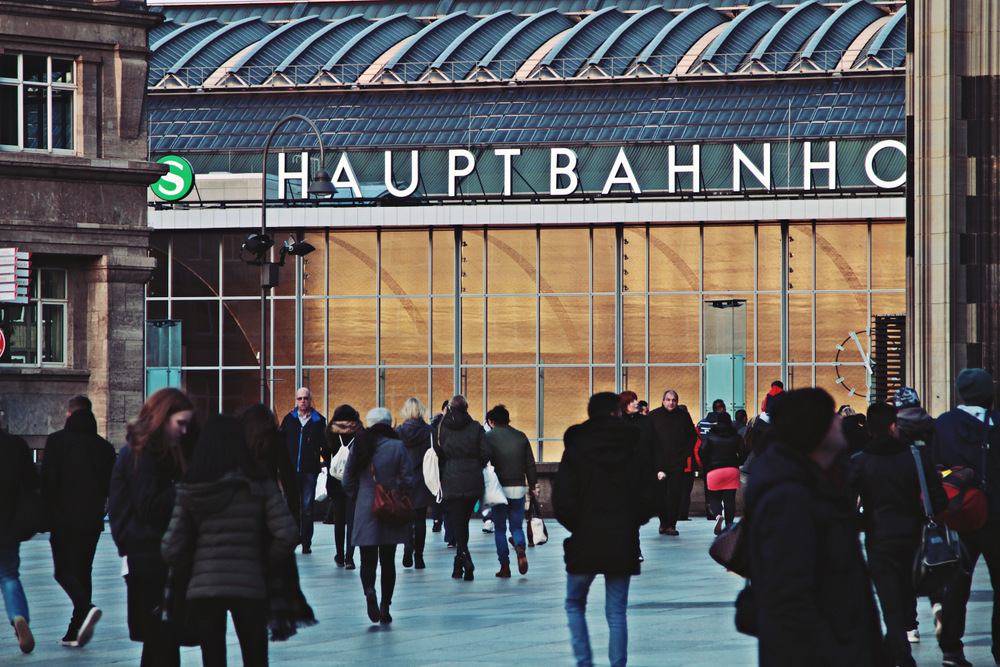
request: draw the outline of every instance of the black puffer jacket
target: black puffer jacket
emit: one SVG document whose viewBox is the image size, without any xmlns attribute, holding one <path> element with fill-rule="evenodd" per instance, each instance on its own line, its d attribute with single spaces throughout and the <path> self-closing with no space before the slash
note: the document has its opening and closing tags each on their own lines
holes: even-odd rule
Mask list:
<svg viewBox="0 0 1000 667">
<path fill-rule="evenodd" d="M 481 424 L 470 417 L 467 412 L 450 410 L 443 419 L 437 432 L 434 446 L 439 458 L 441 484 L 444 502 L 462 498 L 469 499 L 482 497 L 484 490 L 483 469 L 490 459 L 490 450 L 485 437 L 485 432 Z"/>
<path fill-rule="evenodd" d="M 852 485 L 860 496 L 863 510 L 862 525 L 869 540 L 906 540 L 916 542 L 920 538 L 926 515 L 921 496 L 921 489 L 915 460 L 910 447 L 886 434 L 873 439 L 864 450 L 853 456 Z M 943 489 L 940 477 L 932 463 L 929 448 L 924 447 L 921 453 L 921 460 L 933 510 L 939 513 L 947 504 L 947 497 Z"/>
<path fill-rule="evenodd" d="M 432 428 L 421 419 L 409 419 L 395 428 L 406 449 L 412 468 L 414 479 L 409 491 L 409 495 L 414 508 L 418 509 L 428 507 L 434 503 L 434 498 L 424 482 L 423 469 L 423 462 L 426 452 L 431 448 Z"/>
<path fill-rule="evenodd" d="M 648 521 L 655 510 L 655 489 L 646 454 L 640 444 L 640 429 L 616 417 L 610 416 L 592 419 L 568 429 L 564 436 L 565 449 L 554 484 L 552 499 L 556 519 L 573 534 L 564 541 L 566 572 L 573 574 L 637 575 L 640 571 L 639 558 L 639 527 Z"/>
<path fill-rule="evenodd" d="M 732 426 L 714 425 L 704 438 L 699 450 L 702 466 L 705 474 L 717 469 L 733 467 L 739 467 L 743 461 L 741 454 L 743 447 L 743 440 Z"/>
<path fill-rule="evenodd" d="M 16 548 L 19 543 L 15 534 L 14 515 L 19 493 L 22 487 L 26 490 L 33 491 L 39 487 L 38 473 L 32 460 L 31 450 L 24 439 L 0 431 L 0 548 Z"/>
<path fill-rule="evenodd" d="M 298 529 L 274 480 L 253 481 L 239 472 L 231 472 L 215 482 L 178 485 L 177 498 L 170 524 L 162 540 L 162 556 L 169 566 L 192 565 L 190 582 L 187 593 L 188 599 L 220 598 L 264 599 L 267 595 L 265 580 L 265 550 L 270 563 L 277 566 L 292 553 L 298 540 Z"/>
<path fill-rule="evenodd" d="M 774 442 L 757 461 L 748 483 L 746 513 L 750 528 L 751 581 L 758 601 L 759 663 L 762 667 L 800 665 L 815 667 L 871 666 L 885 664 L 881 649 L 881 632 L 870 581 L 853 518 L 855 510 L 845 489 L 835 487 L 812 460 L 782 444 Z"/>
</svg>

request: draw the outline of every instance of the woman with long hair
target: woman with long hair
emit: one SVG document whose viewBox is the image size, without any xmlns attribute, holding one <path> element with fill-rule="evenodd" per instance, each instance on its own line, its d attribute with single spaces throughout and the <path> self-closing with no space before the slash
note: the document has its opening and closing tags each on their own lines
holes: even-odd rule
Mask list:
<svg viewBox="0 0 1000 667">
<path fill-rule="evenodd" d="M 190 465 L 177 489 L 176 501 L 169 527 L 162 539 L 162 555 L 168 565 L 192 571 L 185 595 L 199 628 L 204 665 L 226 665 L 226 612 L 232 615 L 245 666 L 268 665 L 268 605 L 267 570 L 280 568 L 292 555 L 298 538 L 297 527 L 276 483 L 256 461 L 247 446 L 243 425 L 235 418 L 218 414 L 207 421 L 196 446 Z"/>
<path fill-rule="evenodd" d="M 121 448 L 111 478 L 109 508 L 111 531 L 120 555 L 126 557 L 128 572 L 125 578 L 128 592 L 127 609 L 130 640 L 143 642 L 141 667 L 180 665 L 179 640 L 175 627 L 162 621 L 158 612 L 167 578 L 167 567 L 160 554 L 160 543 L 169 523 L 176 495 L 176 484 L 185 471 L 198 431 L 193 404 L 186 394 L 175 388 L 163 388 L 153 393 L 142 406 L 137 420 L 128 426 L 128 442 Z"/>
<path fill-rule="evenodd" d="M 299 516 L 300 498 L 294 472 L 288 452 L 277 426 L 277 420 L 272 410 L 264 404 L 256 404 L 246 409 L 239 417 L 245 430 L 247 445 L 252 456 L 268 473 L 272 479 L 279 483 L 286 502 L 293 516 L 297 521 Z"/>
<path fill-rule="evenodd" d="M 426 525 L 427 509 L 434 504 L 435 498 L 424 482 L 423 469 L 423 460 L 426 453 L 431 447 L 432 429 L 425 420 L 427 409 L 418 398 L 411 397 L 405 403 L 399 417 L 403 422 L 396 428 L 396 432 L 403 442 L 413 470 L 414 482 L 410 489 L 409 495 L 417 516 L 409 531 L 408 540 L 404 547 L 402 563 L 404 567 L 413 566 L 417 569 L 424 569 L 425 565 L 423 555 L 426 537 Z"/>
<path fill-rule="evenodd" d="M 336 566 L 355 570 L 354 545 L 351 534 L 354 518 L 354 501 L 345 493 L 341 480 L 328 474 L 327 489 L 330 506 L 327 513 L 330 523 L 334 523 L 336 553 L 335 558 Z M 327 447 L 330 460 L 344 447 L 348 448 L 348 452 L 352 451 L 354 446 L 364 440 L 364 430 L 358 411 L 348 404 L 342 404 L 335 409 L 327 427 Z"/>
<path fill-rule="evenodd" d="M 369 619 L 373 622 L 390 623 L 392 619 L 389 612 L 396 576 L 394 559 L 397 544 L 407 542 L 408 524 L 391 523 L 377 517 L 373 513 L 376 483 L 397 488 L 404 493 L 413 485 L 414 477 L 409 458 L 399 437 L 392 428 L 392 415 L 385 407 L 376 407 L 367 413 L 365 437 L 354 445 L 349 456 L 343 481 L 344 492 L 356 502 L 352 533 L 353 544 L 360 548 L 361 565 L 360 576 L 366 600 Z M 380 605 L 375 590 L 376 570 L 381 563 L 381 586 L 382 600 Z"/>
</svg>

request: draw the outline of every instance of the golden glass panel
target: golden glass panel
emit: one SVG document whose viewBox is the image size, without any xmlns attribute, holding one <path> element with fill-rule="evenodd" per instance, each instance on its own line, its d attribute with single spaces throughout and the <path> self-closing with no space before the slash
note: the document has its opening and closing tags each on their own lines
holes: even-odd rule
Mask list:
<svg viewBox="0 0 1000 667">
<path fill-rule="evenodd" d="M 789 289 L 804 290 L 812 289 L 813 261 L 813 237 L 812 224 L 793 224 L 789 226 L 789 268 L 790 272 L 789 279 Z"/>
<path fill-rule="evenodd" d="M 433 229 L 432 234 L 433 294 L 441 294 L 452 295 L 455 290 L 455 235 L 453 230 Z"/>
<path fill-rule="evenodd" d="M 905 239 L 906 229 L 904 223 L 871 223 L 871 283 L 872 289 L 889 289 L 905 287 L 905 278 L 906 258 Z"/>
<path fill-rule="evenodd" d="M 456 394 L 456 388 L 454 382 L 454 372 L 453 368 L 434 368 L 432 371 L 432 393 L 428 407 L 428 422 L 435 413 L 440 412 L 443 403 Z"/>
<path fill-rule="evenodd" d="M 585 228 L 555 228 L 540 230 L 540 251 L 541 273 L 539 289 L 544 293 L 590 293 L 590 237 L 589 230 Z"/>
<path fill-rule="evenodd" d="M 650 292 L 679 292 L 698 291 L 700 284 L 701 239 L 699 226 L 662 226 L 650 228 L 649 238 L 650 252 Z"/>
<path fill-rule="evenodd" d="M 752 417 L 763 411 L 763 402 L 770 390 L 772 381 L 781 380 L 781 369 L 780 365 L 761 365 L 757 367 L 757 385 L 755 393 L 753 390 L 753 381 L 752 368 L 748 368 L 747 384 L 748 392 L 748 398 L 747 411 L 749 416 Z"/>
<path fill-rule="evenodd" d="M 643 293 L 647 290 L 646 275 L 647 271 L 646 248 L 646 227 L 625 227 L 623 235 L 622 262 L 623 273 L 621 278 L 624 291 L 635 293 Z"/>
<path fill-rule="evenodd" d="M 777 224 L 760 224 L 757 229 L 757 289 L 761 291 L 781 291 L 781 274 L 782 258 L 781 227 Z"/>
<path fill-rule="evenodd" d="M 562 363 L 587 364 L 590 360 L 590 333 L 588 323 L 590 316 L 590 299 L 585 296 L 545 296 L 540 299 L 540 313 L 541 317 L 540 336 L 541 357 L 548 363 Z"/>
<path fill-rule="evenodd" d="M 455 298 L 441 297 L 433 297 L 430 306 L 432 310 L 432 359 L 434 365 L 454 363 L 455 319 L 454 306 Z"/>
<path fill-rule="evenodd" d="M 380 326 L 381 340 L 380 350 L 381 362 L 389 364 L 414 365 L 427 363 L 429 337 L 428 314 L 429 302 L 428 298 L 402 298 L 381 298 Z"/>
<path fill-rule="evenodd" d="M 429 384 L 428 373 L 426 369 L 402 368 L 390 368 L 384 368 L 384 406 L 390 410 L 394 417 L 394 424 L 398 425 L 402 421 L 398 416 L 405 402 L 411 397 L 416 397 L 426 405 L 429 393 Z"/>
<path fill-rule="evenodd" d="M 596 293 L 614 293 L 617 285 L 616 265 L 617 247 L 616 233 L 614 227 L 601 227 L 592 229 L 593 241 L 593 288 Z"/>
<path fill-rule="evenodd" d="M 462 334 L 461 363 L 483 364 L 484 337 L 483 325 L 484 319 L 484 297 L 464 297 L 461 302 L 461 320 Z"/>
<path fill-rule="evenodd" d="M 622 351 L 622 357 L 634 363 L 644 363 L 646 355 L 646 297 L 625 295 L 622 299 L 622 328 L 623 332 Z"/>
<path fill-rule="evenodd" d="M 645 365 L 623 365 L 622 372 L 622 380 L 621 385 L 624 390 L 630 390 L 634 392 L 642 399 L 645 397 L 647 384 L 646 383 L 647 370 Z M 615 391 L 614 386 L 614 378 L 612 373 L 611 383 L 604 388 L 597 389 L 595 384 L 595 391 Z"/>
<path fill-rule="evenodd" d="M 536 334 L 536 298 L 531 296 L 525 297 L 487 297 L 487 363 L 492 365 L 497 364 L 535 364 Z"/>
<path fill-rule="evenodd" d="M 222 292 L 226 297 L 243 296 L 259 296 L 261 291 L 261 272 L 259 267 L 246 264 L 245 259 L 240 256 L 241 248 L 249 235 L 245 232 L 221 234 L 222 254 Z M 162 271 L 165 284 L 167 266 L 165 262 L 158 265 L 157 272 Z M 175 254 L 180 249 L 175 245 Z M 167 237 L 161 237 L 165 243 Z M 170 235 L 175 237 L 179 235 Z"/>
<path fill-rule="evenodd" d="M 845 225 L 835 224 L 818 224 L 815 228 L 816 260 L 816 279 L 817 289 L 830 290 L 849 290 L 858 291 L 868 289 L 868 234 L 866 225 L 852 224 Z"/>
<path fill-rule="evenodd" d="M 701 299 L 696 295 L 652 295 L 649 299 L 650 335 L 649 354 L 651 363 L 700 363 L 699 321 L 701 308 Z"/>
<path fill-rule="evenodd" d="M 377 399 L 378 377 L 376 368 L 358 368 L 356 369 L 329 369 L 328 374 L 328 398 L 327 405 L 332 406 L 324 415 L 329 419 L 336 407 L 345 404 L 351 405 L 358 411 L 363 419 L 365 415 L 371 408 L 376 407 Z"/>
<path fill-rule="evenodd" d="M 376 365 L 376 299 L 330 299 L 329 334 L 329 364 L 335 366 Z"/>
<path fill-rule="evenodd" d="M 487 373 L 487 405 L 490 409 L 499 404 L 505 405 L 511 415 L 511 426 L 524 432 L 530 441 L 537 437 L 536 385 L 537 369 L 533 368 L 488 368 Z"/>
<path fill-rule="evenodd" d="M 756 342 L 757 363 L 781 363 L 781 300 L 779 294 L 758 294 L 756 320 L 758 331 Z M 748 337 L 752 335 L 748 324 Z"/>
<path fill-rule="evenodd" d="M 324 298 L 305 298 L 302 300 L 303 318 L 303 363 L 307 365 L 324 365 L 325 359 L 325 324 L 328 318 L 327 308 L 331 301 Z"/>
<path fill-rule="evenodd" d="M 845 349 L 840 355 L 842 360 L 847 353 L 851 361 L 862 362 L 857 346 L 853 340 L 848 340 L 850 331 L 856 332 L 867 355 L 870 348 L 866 332 L 868 325 L 867 292 L 854 293 L 820 293 L 816 295 L 816 360 L 818 364 L 830 363 L 834 361 L 838 352 L 837 346 L 841 344 Z"/>
<path fill-rule="evenodd" d="M 297 389 L 294 368 L 271 368 L 268 373 L 268 391 L 273 392 L 272 403 L 279 419 L 295 407 L 295 393 Z M 314 407 L 325 415 L 322 409 L 322 396 L 317 395 Z M 259 399 L 259 381 L 252 384 Z M 226 378 L 223 378 L 225 392 Z M 303 381 L 304 386 L 309 386 L 307 382 Z M 322 394 L 318 390 L 317 394 Z"/>
<path fill-rule="evenodd" d="M 593 304 L 593 363 L 615 363 L 615 298 L 611 296 L 596 296 L 592 298 Z"/>
<path fill-rule="evenodd" d="M 325 296 L 328 265 L 328 253 L 327 234 L 310 230 L 305 236 L 305 240 L 317 249 L 303 258 L 303 294 L 309 296 Z"/>
<path fill-rule="evenodd" d="M 591 394 L 606 391 L 615 392 L 616 370 L 612 367 L 595 367 L 592 374 L 593 380 Z"/>
<path fill-rule="evenodd" d="M 867 411 L 868 403 L 867 398 L 866 369 L 862 366 L 845 366 L 837 367 L 816 365 L 816 386 L 824 389 L 831 394 L 837 407 L 844 405 L 849 405 L 857 412 L 863 414 Z M 838 383 L 839 377 L 844 379 Z M 807 386 L 801 383 L 797 386 Z M 854 391 L 853 396 L 850 391 Z"/>
<path fill-rule="evenodd" d="M 544 408 L 543 437 L 560 439 L 559 444 L 543 443 L 544 462 L 558 461 L 561 456 L 561 439 L 566 430 L 574 424 L 581 423 L 587 419 L 586 407 L 589 400 L 589 369 L 583 368 L 546 367 L 544 378 Z"/>
<path fill-rule="evenodd" d="M 533 228 L 518 228 L 514 229 L 487 229 L 487 276 L 488 292 L 495 294 L 536 294 L 536 253 L 537 247 L 536 234 Z"/>
<path fill-rule="evenodd" d="M 466 295 L 484 294 L 484 274 L 485 270 L 484 249 L 484 230 L 466 230 L 462 232 L 463 245 L 461 249 L 461 271 L 462 277 L 461 292 Z"/>
<path fill-rule="evenodd" d="M 813 326 L 812 317 L 813 311 L 812 294 L 789 294 L 789 362 L 810 363 L 813 359 Z M 776 337 L 780 337 L 780 324 L 775 333 Z"/>
<path fill-rule="evenodd" d="M 421 295 L 429 293 L 429 279 L 430 261 L 428 247 L 428 231 L 401 231 L 382 231 L 381 242 L 381 292 L 382 296 Z"/>
<path fill-rule="evenodd" d="M 296 343 L 295 320 L 296 307 L 295 298 L 270 298 L 269 303 L 274 316 L 269 315 L 268 325 L 269 329 L 269 344 L 272 348 L 268 350 L 269 363 L 278 366 L 295 366 Z"/>
<path fill-rule="evenodd" d="M 873 292 L 871 295 L 871 309 L 872 315 L 900 315 L 906 313 L 906 293 L 901 291 L 899 292 Z"/>
<path fill-rule="evenodd" d="M 329 232 L 329 249 L 330 285 L 331 295 L 350 295 L 367 296 L 376 294 L 378 283 L 376 274 L 377 260 L 377 233 L 373 231 L 338 231 Z"/>
<path fill-rule="evenodd" d="M 704 229 L 704 290 L 729 292 L 736 291 L 752 291 L 754 287 L 754 268 L 752 260 L 754 249 L 754 228 L 750 225 L 734 225 L 728 226 L 706 225 Z"/>
<path fill-rule="evenodd" d="M 486 409 L 483 383 L 484 375 L 484 370 L 480 367 L 475 368 L 463 368 L 462 393 L 468 401 L 469 407 L 469 413 L 472 418 L 481 423 L 485 417 Z"/>
<path fill-rule="evenodd" d="M 785 387 L 786 390 L 815 386 L 813 375 L 816 365 L 805 363 L 807 364 L 790 364 L 788 368 L 789 379 Z"/>
<path fill-rule="evenodd" d="M 650 367 L 650 396 L 648 400 L 651 410 L 661 406 L 664 392 L 670 389 L 678 393 L 679 404 L 687 406 L 694 422 L 697 423 L 701 417 L 698 413 L 701 405 L 701 366 L 685 366 L 683 367 Z"/>
</svg>

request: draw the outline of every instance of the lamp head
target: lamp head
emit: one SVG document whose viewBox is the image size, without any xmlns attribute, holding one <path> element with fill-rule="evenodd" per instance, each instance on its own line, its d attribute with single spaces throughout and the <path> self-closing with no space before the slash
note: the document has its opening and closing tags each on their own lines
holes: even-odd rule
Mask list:
<svg viewBox="0 0 1000 667">
<path fill-rule="evenodd" d="M 290 235 L 289 240 L 284 243 L 284 253 L 295 256 L 304 256 L 312 252 L 316 249 L 314 246 L 303 239 L 297 239 L 294 235 Z"/>
<path fill-rule="evenodd" d="M 336 192 L 336 188 L 332 183 L 331 175 L 324 169 L 320 169 L 317 173 L 310 187 L 310 193 L 322 196 L 333 196 Z"/>
<path fill-rule="evenodd" d="M 250 234 L 241 249 L 256 255 L 262 255 L 273 247 L 273 241 L 268 235 L 254 234 Z"/>
</svg>

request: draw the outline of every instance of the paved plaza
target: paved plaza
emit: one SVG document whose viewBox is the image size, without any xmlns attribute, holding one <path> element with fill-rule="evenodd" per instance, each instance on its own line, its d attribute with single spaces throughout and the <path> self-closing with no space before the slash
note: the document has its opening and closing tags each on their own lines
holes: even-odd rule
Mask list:
<svg viewBox="0 0 1000 667">
<path fill-rule="evenodd" d="M 358 571 L 348 571 L 333 565 L 333 527 L 317 523 L 312 555 L 297 556 L 304 590 L 320 622 L 285 642 L 270 643 L 271 665 L 363 665 L 572 665 L 563 605 L 565 580 L 561 543 L 567 533 L 553 520 L 547 520 L 551 542 L 528 550 L 529 574 L 498 580 L 493 534 L 482 534 L 478 520 L 473 520 L 470 548 L 477 567 L 473 583 L 449 578 L 454 551 L 446 547 L 439 533 L 428 533 L 425 570 L 404 569 L 397 563 L 398 576 L 390 626 L 374 625 L 367 619 Z M 756 664 L 756 640 L 734 631 L 732 604 L 743 580 L 726 573 L 707 556 L 714 523 L 701 519 L 679 524 L 680 537 L 658 536 L 655 520 L 642 529 L 643 574 L 632 580 L 629 603 L 629 665 L 735 666 Z M 69 600 L 52 578 L 52 562 L 47 536 L 38 536 L 21 546 L 22 578 L 29 601 L 37 647 L 30 656 L 19 653 L 12 631 L 0 634 L 0 665 L 138 665 L 141 647 L 127 639 L 124 584 L 120 576 L 121 564 L 108 531 L 100 540 L 94 575 L 94 602 L 105 611 L 91 644 L 80 650 L 59 645 L 71 612 Z M 989 631 L 990 593 L 985 564 L 981 562 L 974 581 L 966 644 L 966 655 L 976 666 L 991 664 Z M 607 629 L 603 614 L 603 582 L 598 578 L 591 593 L 588 617 L 596 664 L 607 664 Z M 941 664 L 927 600 L 920 600 L 921 643 L 913 647 L 919 666 Z M 230 622 L 229 664 L 240 665 L 238 644 Z M 198 648 L 182 649 L 182 665 L 201 665 Z"/>
</svg>

